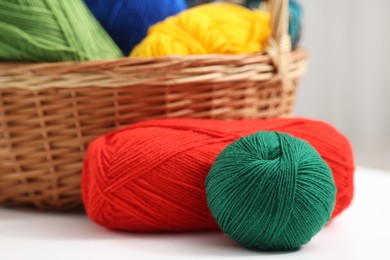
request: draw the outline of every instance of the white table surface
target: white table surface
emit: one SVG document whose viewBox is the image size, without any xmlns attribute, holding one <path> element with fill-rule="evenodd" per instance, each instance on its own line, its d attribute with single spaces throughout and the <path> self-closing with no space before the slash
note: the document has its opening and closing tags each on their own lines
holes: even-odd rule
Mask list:
<svg viewBox="0 0 390 260">
<path fill-rule="evenodd" d="M 7 260 L 19 259 L 40 260 L 46 259 L 61 260 L 91 259 L 95 260 L 106 259 L 114 260 L 151 259 L 269 259 L 277 260 L 282 259 L 294 260 L 317 259 L 341 259 L 345 260 L 364 259 L 390 259 L 390 173 L 366 168 L 360 168 L 356 171 L 355 184 L 356 192 L 352 206 L 338 217 L 298 251 L 286 253 L 268 253 L 254 252 L 241 247 L 219 232 L 209 233 L 173 234 L 140 234 L 112 232 L 98 226 L 89 221 L 84 214 L 52 214 L 30 211 L 24 211 L 0 208 L 0 260 Z"/>
</svg>

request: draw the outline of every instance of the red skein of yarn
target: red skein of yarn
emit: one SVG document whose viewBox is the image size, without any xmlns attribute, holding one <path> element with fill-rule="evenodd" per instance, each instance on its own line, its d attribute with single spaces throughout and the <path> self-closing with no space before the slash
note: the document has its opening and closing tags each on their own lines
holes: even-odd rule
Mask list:
<svg viewBox="0 0 390 260">
<path fill-rule="evenodd" d="M 332 170 L 337 188 L 336 203 L 332 217 L 336 216 L 350 204 L 353 194 L 353 178 L 354 164 L 351 146 L 348 140 L 333 127 L 323 122 L 305 119 L 282 119 L 222 121 L 212 120 L 178 119 L 152 120 L 138 123 L 102 136 L 91 143 L 85 156 L 82 178 L 83 198 L 87 214 L 95 222 L 108 228 L 133 231 L 179 231 L 219 229 L 208 209 L 205 192 L 205 179 L 215 159 L 224 148 L 241 137 L 260 131 L 275 131 L 287 133 L 307 141 L 316 149 Z"/>
</svg>

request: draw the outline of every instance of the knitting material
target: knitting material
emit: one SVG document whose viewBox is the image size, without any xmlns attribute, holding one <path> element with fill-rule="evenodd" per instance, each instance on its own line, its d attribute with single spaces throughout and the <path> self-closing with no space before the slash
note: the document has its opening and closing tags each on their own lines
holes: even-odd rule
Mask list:
<svg viewBox="0 0 390 260">
<path fill-rule="evenodd" d="M 205 190 L 205 179 L 214 161 L 223 149 L 241 137 L 250 135 L 260 131 L 276 131 L 289 134 L 306 141 L 315 148 L 328 165 L 332 171 L 337 190 L 335 207 L 332 214 L 332 218 L 338 215 L 350 204 L 353 194 L 353 177 L 354 165 L 352 151 L 349 141 L 333 127 L 323 122 L 305 119 L 293 118 L 287 119 L 249 120 L 227 121 L 184 119 L 152 120 L 134 124 L 122 129 L 107 134 L 97 139 L 90 144 L 85 157 L 82 178 L 83 199 L 87 213 L 94 222 L 111 229 L 135 231 L 171 231 L 210 230 L 219 229 L 207 206 Z"/>
<path fill-rule="evenodd" d="M 145 38 L 148 28 L 158 22 L 159 22 L 172 15 L 174 15 L 186 9 L 186 4 L 184 0 L 117 0 L 113 1 L 103 0 L 84 0 L 87 5 L 95 16 L 121 49 L 125 55 L 129 55 L 132 49 Z"/>
<path fill-rule="evenodd" d="M 325 162 L 313 147 L 305 141 L 288 135 L 275 132 L 257 132 L 257 133 L 240 139 L 227 147 L 219 154 L 206 179 L 206 191 L 208 204 L 212 214 L 223 231 L 236 241 L 251 249 L 276 251 L 283 250 L 293 250 L 308 242 L 314 235 L 320 231 L 329 220 L 334 207 L 336 190 L 331 171 Z"/>
<path fill-rule="evenodd" d="M 253 53 L 263 50 L 271 34 L 270 17 L 268 13 L 257 10 L 253 11 L 243 7 L 236 5 L 224 3 L 211 3 L 192 8 L 151 27 L 146 38 L 139 45 L 138 44 L 130 55 L 134 57 L 156 57 L 170 55 L 214 54 L 230 54 Z"/>
<path fill-rule="evenodd" d="M 101 26 L 95 19 L 81 0 L 54 1 L 48 0 L 2 0 L 0 3 L 0 60 L 21 61 L 59 61 L 82 60 L 91 60 L 117 58 L 122 56 L 120 50 Z"/>
<path fill-rule="evenodd" d="M 302 25 L 302 7 L 297 0 L 289 0 L 289 32 L 291 39 L 293 48 L 297 48 L 301 37 Z M 260 8 L 260 3 L 264 3 L 264 0 L 235 0 L 237 1 L 231 0 L 216 0 L 213 2 L 227 2 L 238 3 L 243 5 L 251 9 L 255 9 Z M 190 6 L 194 6 L 211 2 L 214 0 L 187 0 L 187 4 Z"/>
</svg>

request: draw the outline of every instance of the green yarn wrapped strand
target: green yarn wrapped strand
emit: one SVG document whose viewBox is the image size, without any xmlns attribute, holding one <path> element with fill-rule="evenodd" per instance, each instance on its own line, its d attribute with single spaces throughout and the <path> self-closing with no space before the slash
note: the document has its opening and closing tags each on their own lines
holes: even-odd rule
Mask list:
<svg viewBox="0 0 390 260">
<path fill-rule="evenodd" d="M 0 60 L 15 61 L 34 61 L 38 62 L 67 61 L 75 60 L 76 61 L 118 58 L 123 56 L 120 50 L 98 22 L 89 11 L 82 0 L 66 0 L 61 1 L 41 0 L 0 0 Z"/>
<path fill-rule="evenodd" d="M 330 169 L 318 153 L 311 145 L 304 141 L 286 134 L 274 132 L 260 132 L 241 139 L 233 143 L 223 150 L 214 163 L 206 180 L 206 190 L 208 205 L 212 214 L 223 231 L 232 238 L 241 244 L 251 249 L 270 251 L 276 251 L 293 250 L 308 242 L 330 219 L 335 202 L 336 189 Z"/>
</svg>

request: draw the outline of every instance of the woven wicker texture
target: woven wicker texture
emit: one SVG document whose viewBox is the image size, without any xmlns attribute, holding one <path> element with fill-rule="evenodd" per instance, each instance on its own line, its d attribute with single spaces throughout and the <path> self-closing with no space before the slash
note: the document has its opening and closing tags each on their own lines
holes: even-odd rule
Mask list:
<svg viewBox="0 0 390 260">
<path fill-rule="evenodd" d="M 279 117 L 291 115 L 295 100 L 296 88 L 300 77 L 304 74 L 306 66 L 306 53 L 303 49 L 291 52 L 287 30 L 287 0 L 272 0 L 270 4 L 273 26 L 274 36 L 266 53 L 246 55 L 230 55 L 176 56 L 141 59 L 129 58 L 99 61 L 47 63 L 0 63 L 0 205 L 33 206 L 40 209 L 66 210 L 78 207 L 82 204 L 80 193 L 80 175 L 83 156 L 89 142 L 93 139 L 111 130 L 142 120 L 161 117 L 180 117 L 226 119 L 263 118 Z"/>
</svg>

